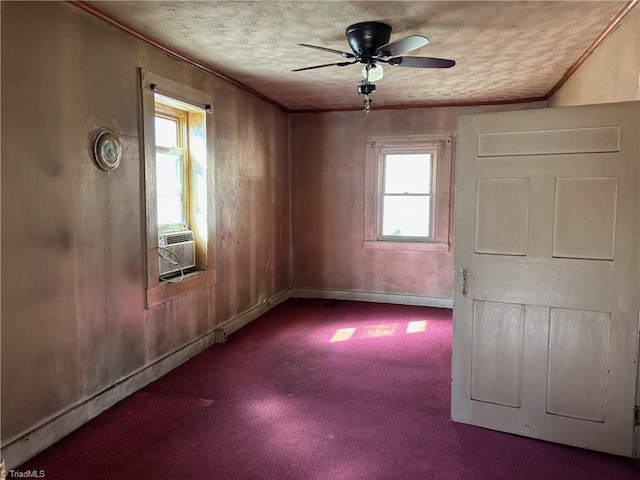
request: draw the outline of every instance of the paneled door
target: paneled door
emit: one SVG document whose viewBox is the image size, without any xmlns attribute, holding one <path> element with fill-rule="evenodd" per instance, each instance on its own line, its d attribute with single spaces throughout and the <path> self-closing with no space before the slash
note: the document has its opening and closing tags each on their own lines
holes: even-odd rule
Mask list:
<svg viewBox="0 0 640 480">
<path fill-rule="evenodd" d="M 640 111 L 638 102 L 622 103 L 461 116 L 458 125 L 458 146 L 455 189 L 455 269 L 452 420 L 497 430 L 632 457 L 638 351 L 639 193 Z"/>
</svg>

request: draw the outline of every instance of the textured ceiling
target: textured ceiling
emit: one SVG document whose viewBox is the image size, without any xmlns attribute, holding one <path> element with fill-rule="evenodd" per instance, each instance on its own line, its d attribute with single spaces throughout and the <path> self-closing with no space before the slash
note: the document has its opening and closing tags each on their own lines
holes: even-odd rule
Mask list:
<svg viewBox="0 0 640 480">
<path fill-rule="evenodd" d="M 587 49 L 623 5 L 623 1 L 500 1 L 496 2 L 428 1 L 407 2 L 401 1 L 368 2 L 364 1 L 190 1 L 186 2 L 156 1 L 89 2 L 97 8 L 149 37 L 217 71 L 235 79 L 290 110 L 334 110 L 361 108 L 363 99 L 356 92 L 362 66 L 331 67 L 303 72 L 290 72 L 294 68 L 343 61 L 339 55 L 299 47 L 296 43 L 307 43 L 350 52 L 344 33 L 348 25 L 364 21 L 383 21 L 393 26 L 392 40 L 418 33 L 429 38 L 430 43 L 409 55 L 456 59 L 456 67 L 441 70 L 405 68 L 384 65 L 385 77 L 376 83 L 378 89 L 373 95 L 373 108 L 380 107 L 505 101 L 543 97 Z"/>
</svg>

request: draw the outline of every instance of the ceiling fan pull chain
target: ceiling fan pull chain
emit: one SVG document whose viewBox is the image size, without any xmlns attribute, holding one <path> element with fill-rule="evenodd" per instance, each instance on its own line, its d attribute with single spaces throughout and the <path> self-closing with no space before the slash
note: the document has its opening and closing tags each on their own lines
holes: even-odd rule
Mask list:
<svg viewBox="0 0 640 480">
<path fill-rule="evenodd" d="M 363 79 L 357 89 L 358 93 L 364 95 L 365 99 L 363 102 L 365 105 L 365 110 L 368 114 L 371 108 L 372 99 L 370 98 L 370 94 L 374 92 L 376 86 L 368 82 L 370 81 Z"/>
</svg>

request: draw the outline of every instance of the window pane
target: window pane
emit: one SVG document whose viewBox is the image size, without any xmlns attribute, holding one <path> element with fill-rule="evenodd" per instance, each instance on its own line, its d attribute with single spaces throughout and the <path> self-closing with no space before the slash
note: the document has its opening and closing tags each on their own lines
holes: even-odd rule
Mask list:
<svg viewBox="0 0 640 480">
<path fill-rule="evenodd" d="M 181 224 L 183 223 L 182 207 L 182 197 L 179 195 L 157 195 L 158 213 L 158 226 L 166 225 Z"/>
<path fill-rule="evenodd" d="M 179 125 L 178 121 L 156 116 L 155 119 L 155 140 L 156 146 L 167 147 L 167 148 L 178 147 L 178 129 Z"/>
<path fill-rule="evenodd" d="M 181 155 L 156 152 L 156 173 L 157 187 L 158 225 L 175 224 L 184 222 L 183 213 L 183 160 Z"/>
<path fill-rule="evenodd" d="M 426 194 L 431 193 L 431 154 L 428 153 L 424 154 L 388 154 L 384 156 L 385 165 L 384 172 L 384 193 L 421 193 Z"/>
<path fill-rule="evenodd" d="M 431 207 L 430 209 L 431 196 L 412 196 L 383 196 L 383 207 L 382 234 L 387 236 L 430 237 L 430 221 Z"/>
</svg>

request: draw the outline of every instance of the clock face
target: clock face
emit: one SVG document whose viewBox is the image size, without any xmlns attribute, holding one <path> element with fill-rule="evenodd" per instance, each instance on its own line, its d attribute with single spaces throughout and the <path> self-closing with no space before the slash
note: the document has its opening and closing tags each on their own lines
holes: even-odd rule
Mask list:
<svg viewBox="0 0 640 480">
<path fill-rule="evenodd" d="M 94 145 L 94 154 L 96 161 L 101 168 L 106 171 L 115 170 L 118 166 L 120 162 L 122 154 L 122 150 L 118 136 L 113 131 L 103 128 L 97 136 Z"/>
<path fill-rule="evenodd" d="M 118 147 L 115 142 L 111 139 L 106 139 L 102 146 L 102 152 L 103 156 L 107 163 L 111 164 L 115 163 L 118 157 Z"/>
</svg>

